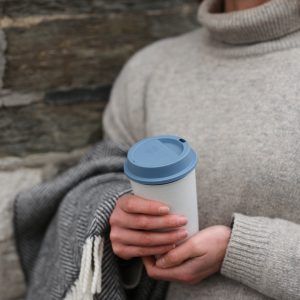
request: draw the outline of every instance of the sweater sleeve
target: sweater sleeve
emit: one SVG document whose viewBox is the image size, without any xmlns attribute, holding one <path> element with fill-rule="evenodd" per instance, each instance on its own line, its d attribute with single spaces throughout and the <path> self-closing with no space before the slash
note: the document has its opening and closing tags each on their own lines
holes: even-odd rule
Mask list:
<svg viewBox="0 0 300 300">
<path fill-rule="evenodd" d="M 286 299 L 293 300 L 300 299 L 300 225 L 280 219 L 274 219 L 262 217 L 251 217 L 240 214 L 234 214 L 234 223 L 231 237 L 221 269 L 221 273 L 225 276 L 238 281 L 256 290 L 269 297 L 276 299 Z"/>
<path fill-rule="evenodd" d="M 114 82 L 109 101 L 104 113 L 103 120 L 104 138 L 109 139 L 119 144 L 122 144 L 129 147 L 136 141 L 144 135 L 144 118 L 143 95 L 143 85 L 144 78 L 140 78 L 137 82 L 136 77 L 136 72 L 135 59 L 131 58 L 125 65 Z"/>
<path fill-rule="evenodd" d="M 122 69 L 114 83 L 109 102 L 104 112 L 103 121 L 104 137 L 109 139 L 119 144 L 123 144 L 128 147 L 147 135 L 146 129 L 147 101 L 148 92 L 151 88 L 152 78 L 158 66 L 162 66 L 162 62 L 166 63 L 166 57 L 169 53 L 165 50 L 170 48 L 174 38 L 169 38 L 156 41 L 140 50 L 131 57 Z"/>
</svg>

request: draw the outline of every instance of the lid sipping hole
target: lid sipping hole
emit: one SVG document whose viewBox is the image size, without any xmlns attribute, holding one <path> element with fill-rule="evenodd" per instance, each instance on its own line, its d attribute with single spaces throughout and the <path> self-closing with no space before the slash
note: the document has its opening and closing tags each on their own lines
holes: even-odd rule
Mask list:
<svg viewBox="0 0 300 300">
<path fill-rule="evenodd" d="M 178 140 L 183 143 L 187 141 L 181 138 Z"/>
</svg>

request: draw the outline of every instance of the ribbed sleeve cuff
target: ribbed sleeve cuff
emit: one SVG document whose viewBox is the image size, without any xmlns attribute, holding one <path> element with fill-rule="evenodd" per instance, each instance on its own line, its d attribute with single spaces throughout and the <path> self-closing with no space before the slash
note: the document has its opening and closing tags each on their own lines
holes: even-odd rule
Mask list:
<svg viewBox="0 0 300 300">
<path fill-rule="evenodd" d="M 231 236 L 227 250 L 221 269 L 221 273 L 225 276 L 238 281 L 254 288 L 261 283 L 261 278 L 268 253 L 271 230 L 268 219 L 260 217 L 250 217 L 240 214 L 233 214 L 234 221 Z"/>
</svg>

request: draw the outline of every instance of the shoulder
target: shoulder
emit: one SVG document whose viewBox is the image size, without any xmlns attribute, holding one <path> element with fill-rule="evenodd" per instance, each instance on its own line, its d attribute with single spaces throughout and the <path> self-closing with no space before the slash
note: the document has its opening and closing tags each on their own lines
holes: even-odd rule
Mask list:
<svg viewBox="0 0 300 300">
<path fill-rule="evenodd" d="M 141 75 L 146 76 L 150 74 L 155 70 L 157 66 L 173 64 L 185 57 L 190 55 L 193 52 L 198 51 L 199 41 L 199 37 L 201 30 L 201 28 L 188 32 L 178 36 L 166 38 L 159 40 L 141 49 L 134 54 L 127 62 L 124 67 L 127 72 L 132 73 L 138 72 L 141 79 Z"/>
</svg>

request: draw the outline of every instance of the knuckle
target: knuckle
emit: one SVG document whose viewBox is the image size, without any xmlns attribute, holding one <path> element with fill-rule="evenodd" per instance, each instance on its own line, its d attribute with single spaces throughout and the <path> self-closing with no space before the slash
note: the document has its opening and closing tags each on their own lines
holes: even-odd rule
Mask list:
<svg viewBox="0 0 300 300">
<path fill-rule="evenodd" d="M 111 226 L 117 225 L 119 222 L 119 220 L 121 216 L 120 215 L 120 209 L 116 207 L 112 213 L 109 219 L 109 222 Z"/>
<path fill-rule="evenodd" d="M 145 249 L 141 248 L 138 248 L 136 251 L 138 257 L 142 257 L 147 255 L 145 254 L 147 254 Z"/>
<path fill-rule="evenodd" d="M 140 239 L 140 240 L 143 245 L 150 246 L 153 244 L 153 240 L 149 235 L 145 234 L 143 234 Z"/>
<path fill-rule="evenodd" d="M 125 255 L 123 246 L 119 244 L 113 244 L 112 247 L 113 247 L 113 251 L 116 255 L 121 257 L 121 256 Z"/>
<path fill-rule="evenodd" d="M 134 211 L 135 205 L 134 201 L 133 201 L 132 197 L 128 197 L 125 202 L 125 206 L 124 204 L 126 211 L 130 212 Z"/>
<path fill-rule="evenodd" d="M 119 238 L 118 232 L 114 229 L 113 228 L 110 232 L 110 240 L 113 242 L 117 242 Z"/>
<path fill-rule="evenodd" d="M 128 260 L 132 258 L 126 249 L 126 247 L 120 244 L 112 244 L 113 251 L 115 255 L 125 260 Z"/>
<path fill-rule="evenodd" d="M 111 226 L 114 226 L 115 224 L 115 213 L 113 213 L 109 219 L 109 222 Z"/>
<path fill-rule="evenodd" d="M 149 220 L 145 217 L 139 217 L 137 221 L 137 224 L 139 228 L 144 229 L 148 229 L 150 224 L 149 225 Z"/>
</svg>

